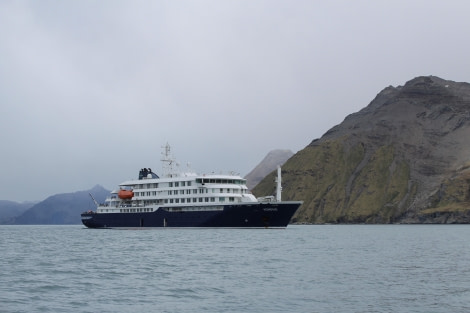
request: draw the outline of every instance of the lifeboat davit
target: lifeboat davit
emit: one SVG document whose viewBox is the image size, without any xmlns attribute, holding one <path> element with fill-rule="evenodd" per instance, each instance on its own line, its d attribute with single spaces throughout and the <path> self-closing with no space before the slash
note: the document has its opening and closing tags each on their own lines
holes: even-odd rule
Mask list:
<svg viewBox="0 0 470 313">
<path fill-rule="evenodd" d="M 132 190 L 120 190 L 118 193 L 118 197 L 121 199 L 132 199 L 130 198 L 134 197 L 134 194 Z"/>
</svg>

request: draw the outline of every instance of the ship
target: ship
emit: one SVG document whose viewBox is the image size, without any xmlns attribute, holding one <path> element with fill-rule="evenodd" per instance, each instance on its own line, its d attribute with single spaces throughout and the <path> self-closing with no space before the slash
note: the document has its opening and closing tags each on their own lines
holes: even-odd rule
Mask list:
<svg viewBox="0 0 470 313">
<path fill-rule="evenodd" d="M 115 228 L 130 229 L 139 228 L 192 227 L 221 228 L 286 228 L 294 214 L 301 205 L 303 201 L 282 201 L 281 168 L 277 168 L 276 189 L 276 195 L 257 198 L 248 190 L 245 179 L 233 172 L 226 174 L 198 174 L 189 169 L 182 171 L 172 155 L 170 145 L 166 144 L 163 148 L 162 157 L 162 173 L 161 178 L 149 168 L 141 168 L 137 178 L 119 183 L 119 188 L 112 191 L 103 203 L 99 203 L 90 195 L 96 206 L 96 211 L 89 210 L 81 214 L 81 221 L 87 228 Z"/>
</svg>

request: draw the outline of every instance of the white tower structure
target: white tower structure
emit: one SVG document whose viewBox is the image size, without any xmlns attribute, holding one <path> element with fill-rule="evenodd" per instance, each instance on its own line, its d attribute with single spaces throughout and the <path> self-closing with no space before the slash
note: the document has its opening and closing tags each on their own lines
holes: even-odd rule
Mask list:
<svg viewBox="0 0 470 313">
<path fill-rule="evenodd" d="M 280 202 L 281 200 L 282 187 L 281 182 L 281 167 L 279 166 L 277 167 L 277 171 L 276 188 L 276 201 Z"/>
</svg>

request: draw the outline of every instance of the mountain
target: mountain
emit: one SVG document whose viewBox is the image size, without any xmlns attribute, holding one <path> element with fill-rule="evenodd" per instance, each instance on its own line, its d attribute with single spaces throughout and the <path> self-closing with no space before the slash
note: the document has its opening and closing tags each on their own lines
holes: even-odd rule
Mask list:
<svg viewBox="0 0 470 313">
<path fill-rule="evenodd" d="M 90 190 L 71 193 L 59 194 L 49 197 L 43 201 L 36 204 L 14 219 L 14 224 L 80 224 L 80 213 L 89 210 L 95 209 L 95 206 L 89 194 L 91 193 L 97 202 L 104 202 L 105 198 L 110 192 L 101 186 L 97 185 Z"/>
<path fill-rule="evenodd" d="M 270 151 L 262 161 L 249 173 L 244 177 L 247 181 L 247 187 L 252 190 L 264 177 L 277 168 L 278 165 L 283 165 L 294 153 L 290 150 L 277 149 Z"/>
<path fill-rule="evenodd" d="M 11 201 L 1 200 L 0 201 L 0 224 L 5 224 L 12 223 L 15 217 L 18 216 L 28 209 L 32 207 L 35 203 L 33 202 L 29 202 L 19 203 Z"/>
<path fill-rule="evenodd" d="M 293 222 L 304 223 L 470 223 L 470 84 L 451 81 L 431 76 L 412 79 L 403 86 L 384 88 L 367 107 L 346 117 L 342 123 L 334 127 L 289 159 L 283 166 L 283 199 L 304 200 L 303 204 L 293 218 Z M 253 190 L 254 194 L 273 194 L 272 182 L 275 173 L 271 173 Z"/>
</svg>

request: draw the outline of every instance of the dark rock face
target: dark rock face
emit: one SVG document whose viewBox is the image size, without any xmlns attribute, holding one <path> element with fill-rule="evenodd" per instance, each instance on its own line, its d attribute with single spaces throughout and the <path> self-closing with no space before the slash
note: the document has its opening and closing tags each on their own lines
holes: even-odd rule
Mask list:
<svg viewBox="0 0 470 313">
<path fill-rule="evenodd" d="M 294 156 L 283 166 L 283 181 L 289 181 L 289 185 L 284 184 L 283 195 L 300 200 L 304 200 L 304 204 L 294 217 L 295 221 L 321 223 L 325 222 L 378 223 L 449 223 L 468 222 L 470 215 L 470 177 L 466 179 L 470 169 L 470 84 L 453 82 L 431 76 L 416 78 L 399 87 L 387 87 L 366 107 L 358 112 L 347 116 L 341 124 L 334 127 Z M 268 188 L 263 182 L 253 192 L 266 192 Z"/>
</svg>

